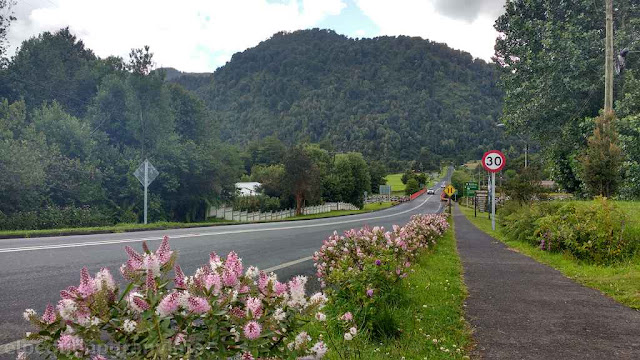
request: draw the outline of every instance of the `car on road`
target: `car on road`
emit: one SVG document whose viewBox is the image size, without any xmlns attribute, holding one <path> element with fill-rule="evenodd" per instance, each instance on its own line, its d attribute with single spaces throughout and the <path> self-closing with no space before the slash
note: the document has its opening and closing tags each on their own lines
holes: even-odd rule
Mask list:
<svg viewBox="0 0 640 360">
<path fill-rule="evenodd" d="M 441 184 L 440 188 L 441 186 L 441 188 L 445 188 L 445 184 L 443 184 L 445 183 Z"/>
<path fill-rule="evenodd" d="M 427 192 L 427 194 L 435 194 L 435 190 L 433 189 L 428 189 Z"/>
</svg>

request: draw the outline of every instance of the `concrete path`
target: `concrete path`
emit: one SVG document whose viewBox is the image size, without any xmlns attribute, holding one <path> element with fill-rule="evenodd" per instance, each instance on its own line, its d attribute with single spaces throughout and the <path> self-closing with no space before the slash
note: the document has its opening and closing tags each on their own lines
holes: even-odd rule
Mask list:
<svg viewBox="0 0 640 360">
<path fill-rule="evenodd" d="M 640 359 L 640 312 L 624 306 L 594 290 L 580 285 L 564 276 L 560 272 L 509 249 L 503 244 L 478 229 L 456 208 L 454 214 L 456 236 L 464 270 L 464 279 L 469 291 L 466 307 L 467 318 L 472 326 L 477 347 L 474 356 L 486 359 Z"/>
</svg>

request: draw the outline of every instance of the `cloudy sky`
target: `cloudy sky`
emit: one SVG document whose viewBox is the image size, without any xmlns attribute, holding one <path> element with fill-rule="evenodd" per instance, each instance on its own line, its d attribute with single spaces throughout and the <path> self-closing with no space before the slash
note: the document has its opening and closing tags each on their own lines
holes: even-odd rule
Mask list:
<svg viewBox="0 0 640 360">
<path fill-rule="evenodd" d="M 446 43 L 452 47 L 470 52 L 473 56 L 489 60 L 492 55 L 496 34 L 492 26 L 494 21 L 501 13 L 505 0 L 181 0 L 18 0 L 14 10 L 17 20 L 10 28 L 9 38 L 12 50 L 18 47 L 22 41 L 44 31 L 53 31 L 67 26 L 99 56 L 119 55 L 126 58 L 130 49 L 150 45 L 157 66 L 172 67 L 189 72 L 211 72 L 228 61 L 233 53 L 252 47 L 279 31 L 291 31 L 316 27 L 332 29 L 339 33 L 355 38 L 389 35 L 409 35 Z"/>
</svg>

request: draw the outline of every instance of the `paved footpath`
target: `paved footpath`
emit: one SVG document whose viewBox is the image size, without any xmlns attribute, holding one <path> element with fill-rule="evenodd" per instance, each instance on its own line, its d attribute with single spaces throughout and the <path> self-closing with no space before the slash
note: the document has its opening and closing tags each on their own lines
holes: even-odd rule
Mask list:
<svg viewBox="0 0 640 360">
<path fill-rule="evenodd" d="M 477 347 L 474 354 L 479 358 L 490 359 L 640 359 L 640 312 L 624 306 L 594 290 L 580 285 L 564 276 L 559 272 L 528 257 L 508 249 L 505 245 L 478 229 L 456 208 L 454 214 L 456 236 L 464 270 L 464 278 L 469 291 L 466 307 L 467 318 L 472 326 Z"/>
</svg>

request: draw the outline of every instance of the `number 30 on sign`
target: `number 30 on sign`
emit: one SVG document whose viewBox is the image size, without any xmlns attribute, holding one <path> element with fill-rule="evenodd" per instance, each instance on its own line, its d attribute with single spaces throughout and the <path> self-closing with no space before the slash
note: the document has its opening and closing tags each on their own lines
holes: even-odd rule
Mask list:
<svg viewBox="0 0 640 360">
<path fill-rule="evenodd" d="M 506 162 L 505 157 L 503 153 L 497 150 L 490 150 L 484 154 L 482 161 L 482 165 L 486 171 L 494 173 L 501 171 L 504 167 Z"/>
</svg>

